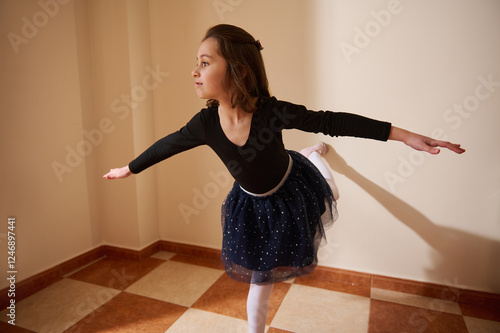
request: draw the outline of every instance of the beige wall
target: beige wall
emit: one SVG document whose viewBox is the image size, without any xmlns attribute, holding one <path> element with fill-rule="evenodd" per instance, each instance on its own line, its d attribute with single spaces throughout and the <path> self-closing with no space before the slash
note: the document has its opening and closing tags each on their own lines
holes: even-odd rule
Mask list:
<svg viewBox="0 0 500 333">
<path fill-rule="evenodd" d="M 20 280 L 98 246 L 104 244 L 139 250 L 160 239 L 220 249 L 220 205 L 232 183 L 218 158 L 206 147 L 195 148 L 127 180 L 107 182 L 100 177 L 110 168 L 124 165 L 159 138 L 181 127 L 204 105 L 193 92 L 191 74 L 200 40 L 208 27 L 221 22 L 240 25 L 262 41 L 272 92 L 279 98 L 321 109 L 348 111 L 390 121 L 396 125 L 428 135 L 443 136 L 463 144 L 468 153 L 458 156 L 445 151 L 438 156 L 421 155 L 398 143 L 385 143 L 349 138 L 332 138 L 290 130 L 284 135 L 287 146 L 294 150 L 323 139 L 336 150 L 326 157 L 341 191 L 339 220 L 329 232 L 329 242 L 320 252 L 321 265 L 481 290 L 500 292 L 500 157 L 497 152 L 500 97 L 500 25 L 498 0 L 448 0 L 437 3 L 408 1 L 304 1 L 224 0 L 216 1 L 118 0 L 68 1 L 58 0 L 0 0 L 1 132 L 0 143 L 2 148 L 0 210 L 3 221 L 0 225 L 1 246 L 6 247 L 7 217 L 16 216 L 17 254 Z M 0 250 L 1 267 L 6 267 L 7 251 Z"/>
</svg>

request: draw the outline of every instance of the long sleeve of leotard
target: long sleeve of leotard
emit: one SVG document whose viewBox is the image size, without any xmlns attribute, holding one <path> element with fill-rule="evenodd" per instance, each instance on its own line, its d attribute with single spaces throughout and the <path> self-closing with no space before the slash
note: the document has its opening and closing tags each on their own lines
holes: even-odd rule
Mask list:
<svg viewBox="0 0 500 333">
<path fill-rule="evenodd" d="M 387 141 L 391 130 L 391 124 L 387 122 L 381 121 L 350 113 L 326 111 L 313 111 L 307 110 L 304 106 L 283 102 L 277 102 L 274 112 L 281 112 L 280 116 L 284 124 L 284 128 L 291 129 L 293 128 L 308 132 L 319 133 L 332 136 L 348 136 L 372 139 L 383 141 Z"/>
<path fill-rule="evenodd" d="M 132 173 L 136 174 L 155 164 L 164 160 L 176 154 L 196 147 L 205 144 L 203 123 L 200 118 L 200 113 L 198 113 L 183 127 L 179 130 L 166 136 L 156 142 L 135 159 L 129 163 L 129 168 Z"/>
</svg>

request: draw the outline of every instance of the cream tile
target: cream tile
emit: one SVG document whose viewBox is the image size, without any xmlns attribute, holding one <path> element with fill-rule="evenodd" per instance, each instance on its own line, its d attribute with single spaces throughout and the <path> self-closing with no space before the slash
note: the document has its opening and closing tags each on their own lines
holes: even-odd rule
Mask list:
<svg viewBox="0 0 500 333">
<path fill-rule="evenodd" d="M 428 309 L 436 311 L 448 313 L 461 315 L 462 314 L 458 303 L 432 298 L 388 290 L 375 288 L 371 288 L 371 298 L 379 300 L 386 301 Z"/>
<path fill-rule="evenodd" d="M 216 269 L 199 266 L 172 261 L 167 261 L 149 273 L 126 289 L 127 292 L 169 302 L 172 303 L 190 307 L 225 271 Z"/>
<path fill-rule="evenodd" d="M 77 322 L 120 293 L 120 291 L 70 279 L 64 279 L 19 302 L 16 306 L 16 325 L 40 333 L 57 333 L 62 332 Z M 0 315 L 2 319 L 6 318 L 6 311 L 2 311 Z"/>
<path fill-rule="evenodd" d="M 469 333 L 500 333 L 500 322 L 486 320 L 477 318 L 463 316 Z"/>
<path fill-rule="evenodd" d="M 222 332 L 227 333 L 248 333 L 248 325 L 247 321 L 200 310 L 192 308 L 190 308 L 164 333 L 197 333 L 201 332 L 206 333 L 218 333 Z"/>
<path fill-rule="evenodd" d="M 368 326 L 370 306 L 370 299 L 365 297 L 294 284 L 291 287 L 272 322 L 271 327 L 294 332 L 308 333 L 347 332 L 351 333 L 360 332 L 366 333 L 368 330 Z"/>
<path fill-rule="evenodd" d="M 176 253 L 164 251 L 159 251 L 151 256 L 151 258 L 161 259 L 164 260 L 168 260 L 175 256 L 176 254 Z"/>
</svg>

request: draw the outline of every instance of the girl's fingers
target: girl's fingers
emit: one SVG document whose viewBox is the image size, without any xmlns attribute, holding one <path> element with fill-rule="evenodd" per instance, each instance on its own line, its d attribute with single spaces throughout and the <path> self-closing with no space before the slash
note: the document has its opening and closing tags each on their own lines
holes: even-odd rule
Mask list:
<svg viewBox="0 0 500 333">
<path fill-rule="evenodd" d="M 103 178 L 108 179 L 114 179 L 125 178 L 129 176 L 131 174 L 128 168 L 128 166 L 121 168 L 111 169 L 108 173 L 103 176 Z"/>
<path fill-rule="evenodd" d="M 456 153 L 460 154 L 466 151 L 462 147 L 461 149 L 460 144 L 454 144 L 450 142 L 446 142 L 440 141 L 437 146 L 441 147 L 446 148 Z"/>
<path fill-rule="evenodd" d="M 439 147 L 445 148 L 450 150 L 458 154 L 465 152 L 465 149 L 461 148 L 459 144 L 453 144 L 453 143 L 424 137 L 423 140 L 422 140 L 426 147 L 424 150 L 432 154 L 438 154 L 440 151 Z"/>
<path fill-rule="evenodd" d="M 103 178 L 109 179 L 113 179 L 116 178 L 114 172 L 115 174 L 115 169 L 111 169 L 108 173 L 103 176 Z"/>
</svg>

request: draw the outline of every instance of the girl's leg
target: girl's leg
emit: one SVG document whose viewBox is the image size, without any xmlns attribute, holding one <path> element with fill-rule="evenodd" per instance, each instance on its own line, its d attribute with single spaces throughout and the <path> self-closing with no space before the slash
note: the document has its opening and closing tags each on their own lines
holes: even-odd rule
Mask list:
<svg viewBox="0 0 500 333">
<path fill-rule="evenodd" d="M 339 199 L 339 192 L 333 177 L 329 170 L 323 163 L 320 156 L 317 152 L 314 152 L 309 155 L 309 159 L 318 169 L 324 177 L 330 186 L 332 190 L 334 197 L 335 201 Z"/>
<path fill-rule="evenodd" d="M 268 310 L 269 308 L 269 301 L 272 290 L 274 285 L 270 284 L 264 285 L 250 284 L 250 288 L 247 300 L 247 313 L 250 333 L 264 333 Z"/>
<path fill-rule="evenodd" d="M 319 143 L 312 147 L 306 148 L 301 151 L 301 154 L 308 158 L 318 169 L 331 187 L 335 200 L 339 200 L 339 192 L 333 177 L 328 168 L 324 164 L 320 156 L 326 154 L 327 150 L 327 146 L 323 142 L 319 142 Z"/>
</svg>

